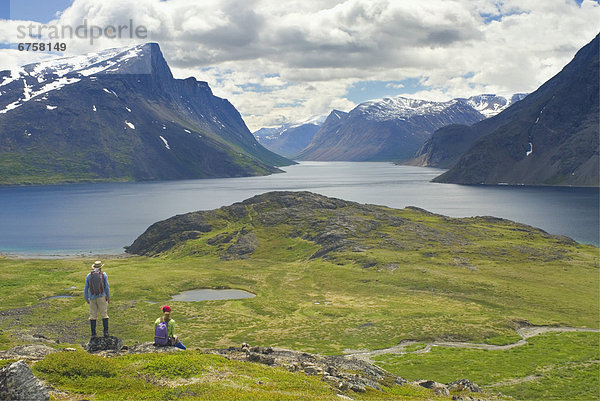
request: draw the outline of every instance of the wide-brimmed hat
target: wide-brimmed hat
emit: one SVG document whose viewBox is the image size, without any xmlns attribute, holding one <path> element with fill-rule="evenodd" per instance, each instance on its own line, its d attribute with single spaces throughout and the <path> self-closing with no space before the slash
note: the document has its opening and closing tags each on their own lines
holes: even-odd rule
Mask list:
<svg viewBox="0 0 600 401">
<path fill-rule="evenodd" d="M 97 260 L 99 261 L 95 261 L 93 265 L 90 267 L 93 269 L 102 268 L 104 265 L 101 261 Z"/>
</svg>

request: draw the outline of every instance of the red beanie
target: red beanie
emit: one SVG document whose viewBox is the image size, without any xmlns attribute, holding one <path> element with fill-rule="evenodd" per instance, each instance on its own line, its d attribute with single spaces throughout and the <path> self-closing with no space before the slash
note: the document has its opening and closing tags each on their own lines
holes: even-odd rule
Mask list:
<svg viewBox="0 0 600 401">
<path fill-rule="evenodd" d="M 171 310 L 170 306 L 166 305 L 162 307 L 162 311 L 165 312 L 171 312 Z"/>
</svg>

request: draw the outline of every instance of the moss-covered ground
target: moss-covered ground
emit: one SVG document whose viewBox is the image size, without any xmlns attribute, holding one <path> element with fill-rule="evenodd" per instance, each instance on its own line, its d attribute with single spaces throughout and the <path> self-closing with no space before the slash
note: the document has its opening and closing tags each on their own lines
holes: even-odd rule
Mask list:
<svg viewBox="0 0 600 401">
<path fill-rule="evenodd" d="M 153 322 L 160 314 L 160 305 L 171 304 L 179 335 L 190 349 L 220 348 L 245 343 L 327 354 L 391 347 L 408 338 L 422 343 L 445 340 L 508 345 L 520 339 L 515 330 L 524 320 L 532 324 L 600 328 L 598 249 L 554 237 L 507 222 L 490 219 L 449 219 L 412 209 L 393 211 L 407 223 L 402 231 L 392 225 L 378 227 L 376 236 L 366 236 L 362 242 L 364 249 L 331 253 L 325 258 L 311 258 L 321 247 L 304 236 L 289 236 L 291 226 L 252 226 L 260 247 L 244 260 L 222 260 L 223 249 L 209 243 L 217 234 L 235 232 L 246 222 L 228 223 L 155 257 L 112 258 L 104 261 L 112 292 L 109 309 L 111 332 L 129 344 L 153 340 Z M 409 379 L 423 378 L 446 382 L 466 377 L 492 391 L 511 395 L 518 399 L 548 399 L 549 394 L 566 399 L 598 398 L 598 333 L 562 333 L 530 338 L 527 345 L 504 351 L 434 348 L 430 353 L 381 356 L 377 361 L 384 368 Z M 59 379 L 68 374 L 46 369 L 57 356 L 49 357 L 35 368 L 64 391 L 77 391 L 89 398 L 93 387 L 95 399 L 128 399 L 126 394 L 140 394 L 137 399 L 173 399 L 175 391 L 189 391 L 189 399 L 202 399 L 203 387 L 236 394 L 263 394 L 260 399 L 328 399 L 336 394 L 319 380 L 261 366 L 239 365 L 215 356 L 189 353 L 202 372 L 196 382 L 160 390 L 160 398 L 152 381 L 137 373 L 153 375 L 152 366 L 170 364 L 166 356 L 127 356 L 108 361 L 107 369 L 122 371 L 124 379 L 118 374 L 96 374 L 80 379 Z M 87 306 L 83 300 L 83 284 L 92 259 L 32 260 L 0 258 L 0 347 L 5 349 L 26 342 L 29 335 L 38 334 L 60 342 L 59 346 L 78 345 L 88 340 Z M 169 300 L 180 291 L 202 288 L 238 288 L 257 294 L 249 299 L 184 303 Z M 103 395 L 105 385 L 113 391 L 123 391 L 122 397 Z M 585 379 L 588 390 L 574 389 L 573 382 Z M 70 298 L 41 299 L 57 295 L 74 295 Z M 387 396 L 404 391 L 400 387 L 391 389 Z M 281 386 L 269 387 L 276 380 Z M 383 244 L 392 240 L 394 247 Z"/>
<path fill-rule="evenodd" d="M 340 400 L 335 391 L 317 376 L 310 376 L 264 365 L 246 362 L 232 361 L 217 355 L 209 355 L 194 351 L 169 355 L 161 354 L 143 354 L 106 358 L 78 351 L 52 354 L 34 365 L 33 370 L 36 375 L 52 383 L 68 394 L 68 399 L 73 400 L 93 399 L 98 400 L 209 400 Z M 416 386 L 407 385 L 383 387 L 381 392 L 371 389 L 359 394 L 357 400 L 449 400 L 449 397 L 438 397 L 429 390 Z"/>
</svg>

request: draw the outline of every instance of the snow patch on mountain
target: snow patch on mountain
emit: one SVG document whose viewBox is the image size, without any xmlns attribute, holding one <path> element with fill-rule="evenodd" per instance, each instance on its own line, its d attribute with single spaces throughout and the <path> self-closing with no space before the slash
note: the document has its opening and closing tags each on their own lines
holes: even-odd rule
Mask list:
<svg viewBox="0 0 600 401">
<path fill-rule="evenodd" d="M 106 93 L 114 95 L 116 97 L 118 97 L 116 93 L 114 91 L 106 89 L 107 88 L 103 88 L 103 89 Z"/>
<path fill-rule="evenodd" d="M 159 136 L 160 138 L 163 142 L 166 148 L 166 149 L 170 149 L 170 147 L 167 141 L 163 136 Z"/>
<path fill-rule="evenodd" d="M 527 94 L 517 94 L 508 99 L 502 96 L 491 94 L 483 94 L 466 98 L 457 98 L 444 102 L 438 102 L 408 98 L 401 96 L 370 100 L 360 104 L 350 113 L 357 113 L 364 114 L 368 119 L 380 121 L 395 120 L 393 119 L 406 120 L 416 116 L 424 116 L 438 114 L 451 107 L 459 103 L 469 106 L 487 118 L 496 115 L 508 107 L 515 102 L 524 98 Z"/>
<path fill-rule="evenodd" d="M 78 82 L 83 78 L 100 73 L 111 73 L 115 71 L 119 71 L 119 67 L 130 60 L 136 60 L 144 50 L 144 45 L 136 45 L 138 46 L 109 49 L 98 52 L 47 60 L 9 70 L 0 71 L 0 87 L 6 87 L 11 86 L 10 91 L 14 91 L 14 83 L 20 80 L 23 82 L 23 88 L 18 100 L 4 105 L 0 113 L 5 113 L 18 107 L 41 94 L 60 89 L 65 86 Z M 114 91 L 104 88 L 106 92 L 118 97 Z M 95 80 L 96 76 L 89 79 Z"/>
<path fill-rule="evenodd" d="M 467 104 L 468 104 L 488 118 L 498 114 L 516 102 L 521 100 L 527 96 L 527 94 L 519 93 L 514 95 L 509 99 L 505 98 L 505 97 L 493 94 L 484 94 L 475 96 L 465 99 Z"/>
<path fill-rule="evenodd" d="M 316 115 L 300 121 L 291 123 L 286 123 L 280 126 L 275 127 L 262 128 L 252 133 L 260 142 L 262 140 L 271 141 L 275 140 L 284 135 L 287 131 L 291 129 L 300 127 L 304 125 L 311 125 L 321 126 L 326 119 L 327 115 Z M 340 118 L 338 114 L 336 112 L 336 117 Z"/>
<path fill-rule="evenodd" d="M 7 105 L 4 109 L 0 110 L 0 114 L 3 114 L 20 106 L 23 103 L 19 103 L 19 101 L 15 101 Z"/>
<path fill-rule="evenodd" d="M 526 156 L 528 156 L 533 153 L 533 144 L 530 142 L 529 141 L 530 151 L 529 149 L 526 153 Z"/>
<path fill-rule="evenodd" d="M 352 112 L 366 115 L 367 119 L 382 121 L 398 119 L 403 120 L 419 115 L 430 115 L 439 113 L 457 103 L 459 100 L 455 99 L 445 102 L 437 102 L 407 98 L 399 96 L 395 97 L 372 100 L 359 104 Z"/>
<path fill-rule="evenodd" d="M 127 60 L 136 58 L 143 50 L 143 45 L 132 47 L 113 48 L 97 52 L 48 60 L 37 63 L 24 66 L 21 69 L 27 72 L 28 75 L 39 78 L 50 74 L 54 74 L 60 77 L 70 73 L 77 73 L 85 76 L 89 76 L 115 68 Z"/>
<path fill-rule="evenodd" d="M 26 80 L 22 80 L 24 85 L 22 95 L 18 100 L 11 103 L 5 106 L 4 109 L 0 110 L 0 113 L 5 113 L 16 108 L 20 106 L 26 102 L 37 97 L 38 96 L 54 90 L 58 90 L 67 85 L 80 81 L 80 78 L 73 78 L 63 77 L 56 80 L 47 83 L 35 90 L 27 84 Z"/>
</svg>

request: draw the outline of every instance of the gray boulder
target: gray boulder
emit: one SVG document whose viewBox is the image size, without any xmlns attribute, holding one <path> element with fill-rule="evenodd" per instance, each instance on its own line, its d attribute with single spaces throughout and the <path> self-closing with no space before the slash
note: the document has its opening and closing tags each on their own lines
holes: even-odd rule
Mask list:
<svg viewBox="0 0 600 401">
<path fill-rule="evenodd" d="M 0 369 L 0 401 L 49 401 L 50 397 L 46 388 L 39 382 L 25 362 L 20 360 Z"/>
<path fill-rule="evenodd" d="M 13 359 L 36 360 L 40 360 L 52 353 L 57 352 L 57 350 L 53 348 L 46 345 L 38 344 L 28 344 L 24 345 L 17 346 L 5 351 L 0 351 L 0 359 Z"/>
<path fill-rule="evenodd" d="M 173 346 L 158 346 L 151 342 L 143 342 L 145 343 L 136 344 L 132 346 L 128 347 L 128 354 L 154 353 L 168 353 L 183 352 L 183 350 Z"/>
<path fill-rule="evenodd" d="M 448 383 L 447 382 L 446 387 L 451 391 L 464 391 L 477 392 L 481 392 L 481 388 L 478 385 L 467 379 L 463 379 L 455 381 Z"/>
<path fill-rule="evenodd" d="M 120 351 L 123 345 L 122 340 L 116 337 L 112 336 L 107 336 L 105 337 L 91 337 L 89 343 L 84 346 L 85 350 L 90 353 L 93 353 L 103 351 Z"/>
<path fill-rule="evenodd" d="M 425 388 L 433 390 L 437 395 L 448 396 L 449 396 L 449 391 L 447 387 L 443 384 L 430 380 L 420 380 L 422 381 L 417 381 L 416 384 Z"/>
</svg>

